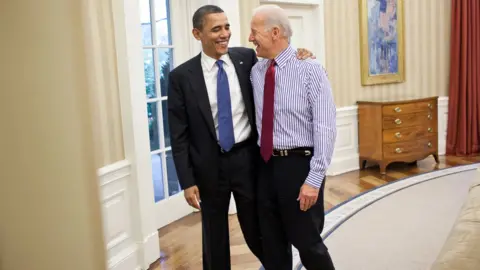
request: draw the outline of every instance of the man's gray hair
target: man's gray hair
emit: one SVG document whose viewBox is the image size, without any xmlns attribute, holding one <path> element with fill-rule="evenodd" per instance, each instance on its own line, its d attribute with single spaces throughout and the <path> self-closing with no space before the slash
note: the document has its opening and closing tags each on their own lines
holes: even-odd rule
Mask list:
<svg viewBox="0 0 480 270">
<path fill-rule="evenodd" d="M 291 25 L 288 16 L 284 10 L 278 6 L 270 4 L 271 5 L 262 5 L 253 10 L 253 16 L 260 14 L 265 16 L 265 26 L 267 31 L 270 31 L 274 27 L 278 27 L 283 30 L 283 34 L 286 38 L 290 39 L 293 33 Z"/>
</svg>

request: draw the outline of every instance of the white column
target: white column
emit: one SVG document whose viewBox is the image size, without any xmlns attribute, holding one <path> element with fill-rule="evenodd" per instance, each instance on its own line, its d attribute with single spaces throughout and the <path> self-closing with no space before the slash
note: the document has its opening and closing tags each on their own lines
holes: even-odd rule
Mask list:
<svg viewBox="0 0 480 270">
<path fill-rule="evenodd" d="M 0 86 L 0 118 L 1 127 L 0 138 L 0 175 L 0 269 L 39 269 L 106 270 L 106 257 L 103 236 L 101 209 L 94 157 L 91 112 L 88 79 L 88 67 L 85 60 L 84 0 L 41 0 L 2 0 L 0 11 L 0 31 L 2 35 Z"/>
</svg>

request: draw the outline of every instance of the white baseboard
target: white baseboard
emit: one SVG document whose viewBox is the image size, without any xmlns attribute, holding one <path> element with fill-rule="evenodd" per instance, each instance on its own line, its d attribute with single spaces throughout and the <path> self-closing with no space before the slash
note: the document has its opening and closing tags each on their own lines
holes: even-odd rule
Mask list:
<svg viewBox="0 0 480 270">
<path fill-rule="evenodd" d="M 123 270 L 139 268 L 138 263 L 138 248 L 136 245 L 132 245 L 131 247 L 124 249 L 108 259 L 108 269 L 111 270 Z"/>
<path fill-rule="evenodd" d="M 160 255 L 158 251 L 159 249 L 159 238 L 158 231 L 154 231 L 143 240 L 143 243 L 139 243 L 143 248 L 144 256 L 143 260 L 145 261 L 144 266 L 149 266 L 150 264 L 158 259 Z"/>
<path fill-rule="evenodd" d="M 140 211 L 140 209 L 136 209 L 135 204 L 132 200 L 132 189 L 131 168 L 130 164 L 126 159 L 113 164 L 108 165 L 98 170 L 99 184 L 101 193 L 104 233 L 104 237 L 106 245 L 108 270 L 122 270 L 143 269 L 146 259 L 155 261 L 159 256 L 156 252 L 158 249 L 158 234 L 156 230 L 144 238 L 139 238 L 142 234 L 137 222 L 133 221 L 136 214 L 132 211 Z M 153 252 L 157 254 L 149 254 Z"/>
<path fill-rule="evenodd" d="M 351 171 L 359 170 L 358 133 L 358 119 L 357 106 L 350 106 L 348 107 L 342 107 L 337 109 L 337 137 L 334 152 L 331 163 L 327 172 L 327 175 L 332 176 L 342 174 Z M 448 97 L 440 97 L 438 101 L 438 139 L 439 155 L 444 155 L 446 147 L 446 138 L 448 114 Z"/>
</svg>

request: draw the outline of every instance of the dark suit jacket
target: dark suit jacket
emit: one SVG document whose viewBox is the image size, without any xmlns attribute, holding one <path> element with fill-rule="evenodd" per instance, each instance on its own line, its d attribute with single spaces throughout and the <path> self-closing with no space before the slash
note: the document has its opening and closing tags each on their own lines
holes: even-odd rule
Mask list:
<svg viewBox="0 0 480 270">
<path fill-rule="evenodd" d="M 201 53 L 193 58 L 180 65 L 170 72 L 169 81 L 168 104 L 168 114 L 173 157 L 180 184 L 183 190 L 197 184 L 200 190 L 200 194 L 214 192 L 219 175 L 219 163 L 220 149 L 217 138 L 206 86 L 201 64 Z M 229 55 L 235 67 L 250 123 L 252 128 L 252 135 L 254 140 L 257 136 L 252 86 L 250 79 L 251 68 L 257 61 L 256 53 L 252 49 L 244 48 L 229 48 Z"/>
</svg>

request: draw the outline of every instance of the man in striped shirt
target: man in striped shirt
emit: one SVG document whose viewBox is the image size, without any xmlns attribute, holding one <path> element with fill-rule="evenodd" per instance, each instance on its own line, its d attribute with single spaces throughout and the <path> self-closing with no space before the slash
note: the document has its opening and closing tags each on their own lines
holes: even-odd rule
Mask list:
<svg viewBox="0 0 480 270">
<path fill-rule="evenodd" d="M 258 143 L 260 147 L 262 159 L 259 172 L 258 195 L 260 222 L 264 244 L 264 267 L 268 270 L 292 270 L 291 243 L 297 248 L 303 265 L 308 270 L 316 269 L 327 270 L 334 269 L 329 253 L 320 236 L 324 221 L 323 195 L 326 172 L 331 160 L 336 136 L 336 109 L 330 85 L 325 71 L 320 64 L 311 60 L 300 61 L 296 58 L 295 49 L 290 46 L 289 42 L 292 32 L 288 17 L 282 9 L 274 5 L 266 5 L 258 8 L 253 15 L 249 40 L 256 46 L 257 55 L 263 58 L 252 67 L 251 80 L 253 85 L 257 127 L 259 135 Z"/>
</svg>

